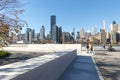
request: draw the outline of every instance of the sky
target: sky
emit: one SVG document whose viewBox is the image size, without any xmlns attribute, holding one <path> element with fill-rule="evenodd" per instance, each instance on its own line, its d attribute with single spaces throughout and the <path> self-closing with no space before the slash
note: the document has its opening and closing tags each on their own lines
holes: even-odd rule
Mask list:
<svg viewBox="0 0 120 80">
<path fill-rule="evenodd" d="M 75 28 L 75 32 L 78 32 L 83 27 L 85 31 L 92 31 L 92 27 L 96 26 L 97 27 L 97 31 L 100 31 L 100 29 L 103 29 L 103 20 L 106 20 L 106 27 L 108 32 L 111 23 L 112 23 L 115 19 L 116 23 L 120 24 L 120 0 L 25 0 L 21 3 L 24 3 L 25 5 L 21 7 L 24 9 L 24 13 L 22 14 L 21 18 L 27 22 L 30 28 L 35 29 L 36 33 L 39 33 L 40 31 L 41 26 L 44 25 L 46 34 L 48 34 L 50 30 L 50 16 L 52 15 L 56 15 L 56 22 L 57 26 L 62 26 L 62 31 L 65 32 L 70 32 L 70 34 L 73 30 L 73 28 Z"/>
</svg>

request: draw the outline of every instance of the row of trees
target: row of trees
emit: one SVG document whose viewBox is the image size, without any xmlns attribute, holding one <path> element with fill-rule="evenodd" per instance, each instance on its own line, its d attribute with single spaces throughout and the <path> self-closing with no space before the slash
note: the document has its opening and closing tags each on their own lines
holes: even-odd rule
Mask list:
<svg viewBox="0 0 120 80">
<path fill-rule="evenodd" d="M 21 4 L 20 0 L 0 0 L 0 47 L 2 44 L 2 46 L 6 44 L 6 41 L 8 44 L 9 40 L 9 37 L 10 39 L 9 33 L 15 34 L 19 33 L 22 29 L 22 27 L 27 26 L 27 23 L 23 20 L 21 20 L 19 16 L 23 13 L 23 11 L 25 10 L 21 9 L 22 4 Z"/>
</svg>

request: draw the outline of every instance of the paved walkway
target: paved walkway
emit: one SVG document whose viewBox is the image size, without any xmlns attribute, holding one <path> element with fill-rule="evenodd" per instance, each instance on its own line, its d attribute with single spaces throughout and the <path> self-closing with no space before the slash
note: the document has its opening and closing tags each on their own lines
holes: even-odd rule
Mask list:
<svg viewBox="0 0 120 80">
<path fill-rule="evenodd" d="M 65 71 L 58 80 L 100 80 L 98 74 L 97 69 L 96 71 L 96 67 L 93 61 L 91 56 L 89 55 L 91 54 L 86 54 L 84 55 L 83 53 L 82 55 L 78 55 L 77 57 L 73 62 Z"/>
</svg>

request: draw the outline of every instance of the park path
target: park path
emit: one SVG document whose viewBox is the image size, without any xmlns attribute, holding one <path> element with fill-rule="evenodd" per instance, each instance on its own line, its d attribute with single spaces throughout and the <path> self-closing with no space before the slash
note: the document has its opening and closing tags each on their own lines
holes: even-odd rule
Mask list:
<svg viewBox="0 0 120 80">
<path fill-rule="evenodd" d="M 84 52 L 82 54 L 78 54 L 78 56 L 76 58 L 65 71 L 59 78 L 58 80 L 104 80 L 100 77 L 99 76 L 98 71 L 95 64 L 91 54 L 88 54 Z"/>
</svg>

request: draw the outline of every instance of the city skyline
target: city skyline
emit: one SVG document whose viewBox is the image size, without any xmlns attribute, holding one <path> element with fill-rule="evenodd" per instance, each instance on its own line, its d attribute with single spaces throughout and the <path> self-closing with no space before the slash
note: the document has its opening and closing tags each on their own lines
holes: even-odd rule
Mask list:
<svg viewBox="0 0 120 80">
<path fill-rule="evenodd" d="M 80 30 L 83 26 L 86 32 L 87 31 L 91 31 L 92 33 L 92 27 L 96 26 L 97 25 L 98 30 L 103 29 L 104 25 L 103 20 L 106 20 L 106 28 L 108 32 L 110 25 L 114 20 L 119 24 L 120 24 L 120 20 L 119 17 L 120 11 L 118 11 L 119 6 L 120 7 L 119 3 L 120 1 L 118 0 L 115 1 L 111 0 L 112 1 L 94 0 L 89 1 L 83 0 L 75 0 L 77 1 L 69 0 L 70 1 L 65 0 L 59 1 L 53 0 L 49 1 L 45 0 L 37 1 L 30 0 L 28 1 L 23 1 L 23 3 L 26 3 L 24 7 L 23 5 L 23 8 L 25 11 L 21 17 L 27 22 L 30 28 L 33 28 L 37 31 L 35 32 L 39 32 L 41 26 L 44 25 L 46 29 L 46 34 L 48 34 L 50 30 L 50 16 L 52 15 L 56 15 L 56 22 L 57 26 L 61 26 L 64 32 L 69 32 L 67 31 L 72 32 L 73 28 L 75 28 L 75 32 L 81 31 Z"/>
</svg>

